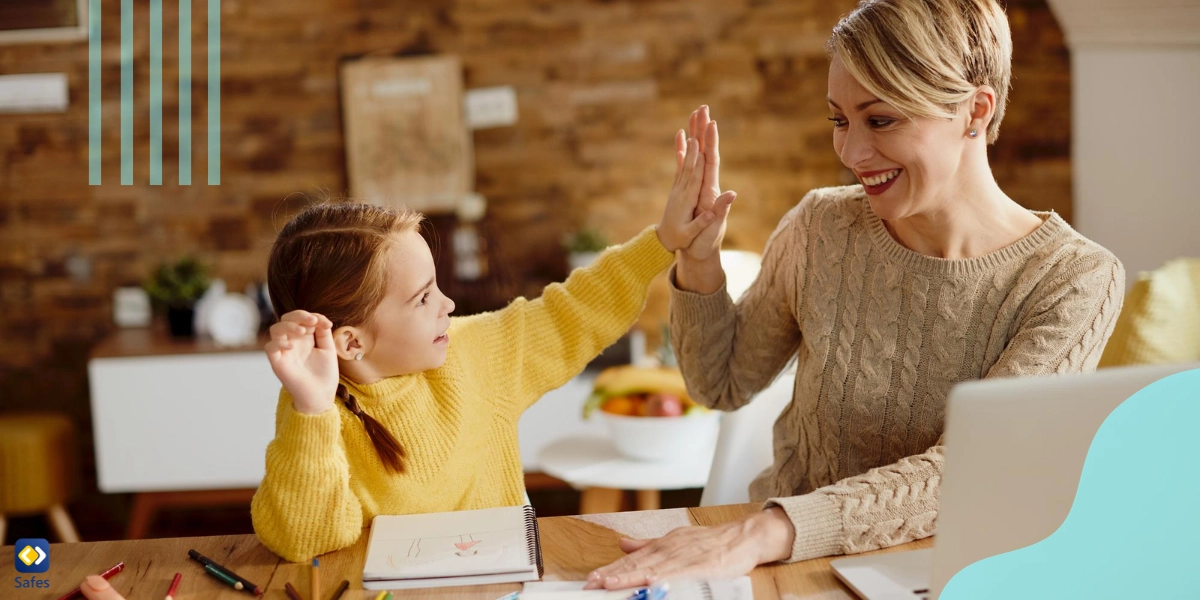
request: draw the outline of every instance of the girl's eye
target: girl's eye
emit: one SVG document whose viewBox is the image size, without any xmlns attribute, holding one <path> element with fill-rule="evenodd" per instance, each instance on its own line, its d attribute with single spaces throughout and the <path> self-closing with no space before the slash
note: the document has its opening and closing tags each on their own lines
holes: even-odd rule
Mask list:
<svg viewBox="0 0 1200 600">
<path fill-rule="evenodd" d="M 840 128 L 845 127 L 846 123 L 845 119 L 838 117 L 831 117 L 827 119 L 832 122 L 835 128 Z"/>
<path fill-rule="evenodd" d="M 428 297 L 429 299 L 430 294 L 429 292 L 425 292 L 422 296 L 419 302 L 419 306 L 423 306 L 426 304 Z"/>
</svg>

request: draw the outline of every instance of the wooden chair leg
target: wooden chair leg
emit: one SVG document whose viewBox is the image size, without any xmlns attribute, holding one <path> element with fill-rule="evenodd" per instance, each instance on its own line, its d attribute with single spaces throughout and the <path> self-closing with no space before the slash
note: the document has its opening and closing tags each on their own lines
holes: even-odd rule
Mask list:
<svg viewBox="0 0 1200 600">
<path fill-rule="evenodd" d="M 6 525 L 6 519 L 4 515 L 0 513 L 0 546 L 5 545 Z"/>
<path fill-rule="evenodd" d="M 661 495 L 659 490 L 637 490 L 636 495 L 636 509 L 640 511 L 649 510 L 657 510 L 661 508 Z"/>
<path fill-rule="evenodd" d="M 581 491 L 580 514 L 590 514 L 620 512 L 623 498 L 623 490 L 607 488 L 587 488 Z"/>
<path fill-rule="evenodd" d="M 157 503 L 153 494 L 141 493 L 135 493 L 126 535 L 126 539 L 132 540 L 145 538 L 157 509 Z"/>
<path fill-rule="evenodd" d="M 71 518 L 63 505 L 57 504 L 49 508 L 47 514 L 51 525 L 60 541 L 67 543 L 76 543 L 80 542 L 80 538 Z"/>
</svg>

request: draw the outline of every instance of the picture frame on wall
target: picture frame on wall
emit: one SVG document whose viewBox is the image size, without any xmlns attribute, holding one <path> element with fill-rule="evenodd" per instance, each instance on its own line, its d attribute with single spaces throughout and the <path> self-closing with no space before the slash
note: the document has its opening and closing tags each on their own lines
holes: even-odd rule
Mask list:
<svg viewBox="0 0 1200 600">
<path fill-rule="evenodd" d="M 348 180 L 351 198 L 360 201 L 405 207 L 427 213 L 453 213 L 474 188 L 473 147 L 464 116 L 461 60 L 454 55 L 429 55 L 412 57 L 368 57 L 342 63 L 340 74 Z"/>
</svg>

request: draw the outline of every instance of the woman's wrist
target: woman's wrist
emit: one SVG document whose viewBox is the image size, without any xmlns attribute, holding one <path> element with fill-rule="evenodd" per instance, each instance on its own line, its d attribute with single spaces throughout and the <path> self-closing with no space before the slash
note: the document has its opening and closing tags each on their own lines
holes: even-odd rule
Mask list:
<svg viewBox="0 0 1200 600">
<path fill-rule="evenodd" d="M 720 261 L 719 254 L 715 253 L 709 258 L 701 260 L 696 260 L 689 257 L 686 252 L 681 251 L 676 253 L 675 285 L 679 290 L 706 295 L 717 292 L 725 283 L 725 275 Z"/>
<path fill-rule="evenodd" d="M 791 556 L 796 533 L 794 526 L 784 510 L 777 505 L 755 513 L 746 518 L 747 533 L 753 541 L 758 553 L 757 564 L 763 564 L 785 560 Z"/>
</svg>

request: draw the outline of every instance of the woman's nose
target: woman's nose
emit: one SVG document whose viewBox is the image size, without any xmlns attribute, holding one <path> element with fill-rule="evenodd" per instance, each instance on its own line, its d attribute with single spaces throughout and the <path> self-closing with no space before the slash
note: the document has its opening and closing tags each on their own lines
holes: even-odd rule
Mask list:
<svg viewBox="0 0 1200 600">
<path fill-rule="evenodd" d="M 844 165 L 853 170 L 859 165 L 864 163 L 873 156 L 874 150 L 867 133 L 862 127 L 849 126 L 843 137 L 839 155 Z"/>
</svg>

